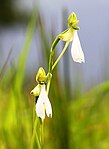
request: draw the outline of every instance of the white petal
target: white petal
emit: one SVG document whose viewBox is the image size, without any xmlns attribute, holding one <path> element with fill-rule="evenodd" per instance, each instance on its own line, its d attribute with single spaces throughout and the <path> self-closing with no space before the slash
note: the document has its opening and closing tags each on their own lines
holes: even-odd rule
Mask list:
<svg viewBox="0 0 109 149">
<path fill-rule="evenodd" d="M 48 117 L 52 117 L 52 109 L 51 104 L 48 97 L 45 89 L 45 85 L 41 85 L 41 90 L 40 95 L 37 101 L 36 106 L 36 110 L 37 116 L 43 119 L 45 118 L 45 110 Z"/>
<path fill-rule="evenodd" d="M 36 104 L 36 112 L 37 116 L 43 119 L 45 118 L 45 110 L 43 102 L 40 98 L 41 97 L 39 97 Z"/>
<path fill-rule="evenodd" d="M 48 98 L 48 96 L 46 96 L 45 101 L 46 113 L 48 117 L 52 117 L 52 107 L 50 102 Z"/>
<path fill-rule="evenodd" d="M 43 119 L 45 118 L 45 105 L 44 100 L 45 96 L 44 98 L 45 94 L 45 85 L 43 85 L 42 87 L 41 85 L 41 90 L 40 95 L 37 101 L 36 106 L 36 110 L 37 116 Z"/>
<path fill-rule="evenodd" d="M 43 97 L 42 98 L 43 98 L 43 101 L 45 106 L 46 113 L 48 117 L 52 117 L 52 107 L 51 107 L 51 104 L 48 97 L 48 98 L 46 90 L 45 90 L 45 85 L 44 85 L 41 87 L 41 94 L 43 94 Z M 41 96 L 42 96 L 42 95 Z"/>
<path fill-rule="evenodd" d="M 74 36 L 73 42 L 71 48 L 71 53 L 72 57 L 75 62 L 79 62 L 80 63 L 85 62 L 84 54 L 81 47 L 80 41 L 78 36 L 77 31 L 75 31 Z"/>
</svg>

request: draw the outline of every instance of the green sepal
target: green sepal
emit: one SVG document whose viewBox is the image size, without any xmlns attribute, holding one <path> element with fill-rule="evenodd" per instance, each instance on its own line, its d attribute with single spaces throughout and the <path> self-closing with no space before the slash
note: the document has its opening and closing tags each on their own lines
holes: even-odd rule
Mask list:
<svg viewBox="0 0 109 149">
<path fill-rule="evenodd" d="M 29 93 L 35 96 L 36 97 L 40 95 L 41 89 L 41 85 L 39 84 Z"/>
<path fill-rule="evenodd" d="M 75 29 L 74 29 L 71 27 L 69 28 L 60 34 L 59 35 L 58 37 L 62 40 L 66 42 L 71 42 L 73 40 Z"/>
<path fill-rule="evenodd" d="M 37 74 L 36 75 L 36 81 L 40 84 L 46 84 L 47 77 L 45 71 L 42 67 L 40 67 Z"/>
</svg>

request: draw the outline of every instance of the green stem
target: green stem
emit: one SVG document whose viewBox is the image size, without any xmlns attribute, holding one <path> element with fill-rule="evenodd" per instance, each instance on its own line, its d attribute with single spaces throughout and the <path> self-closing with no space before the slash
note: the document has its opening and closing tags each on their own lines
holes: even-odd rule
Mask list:
<svg viewBox="0 0 109 149">
<path fill-rule="evenodd" d="M 50 51 L 49 64 L 48 73 L 48 77 L 47 90 L 47 95 L 49 92 L 49 90 L 51 82 L 52 74 L 51 75 L 53 62 L 54 50 L 56 46 L 60 40 L 61 39 L 57 36 L 52 45 Z"/>
<path fill-rule="evenodd" d="M 36 106 L 35 103 L 36 105 L 35 100 L 36 100 L 35 98 L 34 102 L 33 115 L 33 125 L 35 123 L 36 115 L 36 111 L 35 110 Z"/>
<path fill-rule="evenodd" d="M 52 45 L 50 51 L 49 64 L 49 68 L 48 72 L 51 73 L 51 69 L 53 61 L 54 52 L 54 48 L 55 48 L 60 39 L 58 36 L 57 36 Z"/>
<path fill-rule="evenodd" d="M 39 141 L 38 136 L 36 133 L 37 124 L 38 122 L 36 117 L 34 125 L 33 133 L 30 146 L 30 149 L 33 149 L 34 145 L 35 138 L 37 143 L 38 149 L 41 149 L 41 146 Z"/>
<path fill-rule="evenodd" d="M 48 95 L 51 82 L 52 74 L 50 73 L 49 72 L 48 77 L 47 90 L 47 95 Z"/>
<path fill-rule="evenodd" d="M 50 71 L 54 71 L 53 70 L 56 66 L 58 62 L 59 62 L 66 50 L 69 44 L 69 42 L 66 42 L 66 43 L 63 50 L 55 62 L 52 66 L 52 70 L 50 67 Z M 51 82 L 52 75 L 49 71 L 48 75 L 48 79 L 47 90 L 47 95 L 49 92 L 49 90 Z M 51 64 L 50 62 L 50 66 L 51 68 Z M 52 48 L 51 47 L 51 49 L 52 49 Z"/>
<path fill-rule="evenodd" d="M 41 149 L 43 149 L 44 141 L 44 130 L 43 129 L 44 125 L 44 121 L 42 119 L 41 128 Z"/>
<path fill-rule="evenodd" d="M 69 44 L 69 42 L 66 42 L 66 43 L 63 50 L 55 62 L 52 67 L 52 71 L 53 70 L 62 57 L 66 50 Z"/>
</svg>

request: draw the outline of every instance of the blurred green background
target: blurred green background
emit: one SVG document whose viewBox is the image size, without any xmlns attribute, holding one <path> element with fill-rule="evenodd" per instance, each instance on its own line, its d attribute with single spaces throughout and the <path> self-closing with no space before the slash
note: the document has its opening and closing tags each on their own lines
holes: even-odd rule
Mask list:
<svg viewBox="0 0 109 149">
<path fill-rule="evenodd" d="M 69 0 L 69 1 L 62 0 L 53 2 L 49 0 L 41 1 L 26 1 L 0 0 L 0 149 L 29 149 L 32 135 L 33 125 L 33 111 L 34 97 L 30 96 L 30 92 L 36 85 L 35 76 L 39 67 L 43 66 L 47 72 L 50 47 L 57 34 L 66 29 L 67 27 L 67 16 L 74 10 L 80 20 L 80 25 L 81 29 L 79 32 L 82 43 L 83 50 L 85 54 L 86 60 L 86 64 L 75 64 L 72 60 L 70 53 L 70 46 L 58 66 L 54 71 L 49 97 L 53 108 L 53 119 L 46 118 L 44 126 L 44 143 L 45 141 L 44 149 L 109 149 L 109 83 L 108 78 L 109 74 L 108 63 L 108 42 L 109 38 L 107 29 L 109 21 L 108 17 L 109 3 L 104 1 L 91 1 L 90 3 L 86 1 L 82 2 Z M 55 59 L 59 54 L 63 46 L 62 41 L 56 49 Z M 37 144 L 33 147 L 37 149 Z"/>
</svg>

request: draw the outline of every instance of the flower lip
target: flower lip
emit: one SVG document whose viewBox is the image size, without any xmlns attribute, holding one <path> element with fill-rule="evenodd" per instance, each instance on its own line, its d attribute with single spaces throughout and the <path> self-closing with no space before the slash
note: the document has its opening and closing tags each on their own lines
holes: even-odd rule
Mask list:
<svg viewBox="0 0 109 149">
<path fill-rule="evenodd" d="M 81 62 L 85 63 L 85 59 L 84 54 L 81 47 L 80 41 L 78 36 L 77 31 L 75 31 L 73 40 L 71 48 L 71 54 L 74 61 L 76 62 L 83 63 Z"/>
<path fill-rule="evenodd" d="M 41 85 L 41 91 L 38 99 L 36 105 L 36 112 L 37 116 L 43 119 L 45 118 L 45 111 L 48 117 L 52 117 L 52 107 L 46 92 L 45 88 L 45 84 L 43 85 Z"/>
</svg>

